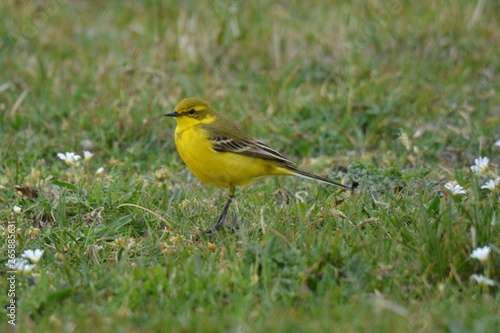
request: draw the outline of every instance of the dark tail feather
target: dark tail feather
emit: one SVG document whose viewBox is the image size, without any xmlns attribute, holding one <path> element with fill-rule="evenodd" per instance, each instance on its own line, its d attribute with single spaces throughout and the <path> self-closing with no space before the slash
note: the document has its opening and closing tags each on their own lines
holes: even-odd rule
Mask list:
<svg viewBox="0 0 500 333">
<path fill-rule="evenodd" d="M 297 176 L 304 178 L 318 181 L 324 183 L 337 186 L 343 188 L 352 190 L 353 188 L 328 179 L 300 170 L 293 170 L 294 174 Z"/>
</svg>

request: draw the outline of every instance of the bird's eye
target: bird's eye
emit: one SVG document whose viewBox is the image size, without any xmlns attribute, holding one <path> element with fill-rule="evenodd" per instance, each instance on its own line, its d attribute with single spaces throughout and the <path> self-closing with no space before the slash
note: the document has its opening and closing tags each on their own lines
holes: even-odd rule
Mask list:
<svg viewBox="0 0 500 333">
<path fill-rule="evenodd" d="M 195 110 L 193 109 L 189 110 L 188 112 L 190 115 L 194 115 L 195 114 Z"/>
</svg>

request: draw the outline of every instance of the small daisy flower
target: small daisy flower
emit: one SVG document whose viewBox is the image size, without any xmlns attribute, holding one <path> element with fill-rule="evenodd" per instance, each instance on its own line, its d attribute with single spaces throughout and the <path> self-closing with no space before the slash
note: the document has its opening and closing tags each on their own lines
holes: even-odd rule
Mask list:
<svg viewBox="0 0 500 333">
<path fill-rule="evenodd" d="M 450 182 L 448 182 L 443 186 L 450 191 L 452 195 L 465 194 L 466 192 L 463 187 L 457 184 L 454 184 Z"/>
<path fill-rule="evenodd" d="M 477 259 L 483 263 L 487 261 L 488 259 L 489 254 L 491 250 L 492 249 L 488 246 L 483 246 L 485 247 L 474 249 L 470 256 L 472 258 L 473 258 Z"/>
<path fill-rule="evenodd" d="M 44 250 L 36 249 L 34 251 L 32 250 L 25 250 L 23 254 L 20 256 L 23 258 L 27 258 L 33 263 L 38 263 L 42 256 L 44 252 Z"/>
<path fill-rule="evenodd" d="M 19 215 L 21 212 L 21 208 L 16 205 L 13 207 L 14 214 L 15 213 Z"/>
<path fill-rule="evenodd" d="M 19 268 L 25 265 L 26 264 L 28 264 L 28 261 L 26 259 L 20 258 L 16 258 L 14 259 L 13 260 L 13 265 L 11 264 L 6 264 L 7 266 L 12 267 L 17 270 Z"/>
<path fill-rule="evenodd" d="M 494 191 L 498 188 L 500 187 L 500 177 L 499 177 L 495 179 L 496 180 L 491 179 L 482 186 L 481 185 L 481 189 L 488 189 L 492 191 Z"/>
<path fill-rule="evenodd" d="M 65 154 L 61 153 L 57 153 L 58 158 L 64 161 L 65 161 L 66 164 L 72 166 L 72 165 L 76 165 L 79 159 L 80 161 L 81 157 L 82 156 L 76 154 L 72 152 L 66 152 Z"/>
<path fill-rule="evenodd" d="M 500 140 L 499 140 L 495 142 L 494 145 L 495 146 L 500 147 Z"/>
<path fill-rule="evenodd" d="M 29 264 L 29 262 L 25 259 L 20 258 L 16 258 L 15 260 L 14 267 L 17 273 L 21 273 L 26 275 L 32 271 L 32 270 L 37 266 L 33 264 Z"/>
<path fill-rule="evenodd" d="M 488 168 L 489 158 L 485 157 L 480 157 L 474 160 L 475 163 L 476 164 L 470 167 L 472 171 L 473 172 L 477 175 L 483 174 L 487 172 L 488 170 Z"/>
<path fill-rule="evenodd" d="M 95 173 L 96 177 L 97 176 L 101 175 L 104 171 L 104 169 L 105 168 L 101 167 L 97 169 Z"/>
<path fill-rule="evenodd" d="M 85 151 L 83 152 L 84 156 L 84 160 L 85 162 L 89 162 L 92 158 L 94 154 L 89 151 Z"/>
<path fill-rule="evenodd" d="M 470 276 L 471 280 L 475 280 L 479 285 L 484 285 L 493 286 L 495 285 L 495 281 L 484 276 L 485 275 L 480 275 L 474 274 Z"/>
<path fill-rule="evenodd" d="M 23 267 L 17 270 L 20 273 L 25 274 L 23 275 L 27 275 L 37 266 L 34 264 L 26 264 L 22 266 Z"/>
</svg>

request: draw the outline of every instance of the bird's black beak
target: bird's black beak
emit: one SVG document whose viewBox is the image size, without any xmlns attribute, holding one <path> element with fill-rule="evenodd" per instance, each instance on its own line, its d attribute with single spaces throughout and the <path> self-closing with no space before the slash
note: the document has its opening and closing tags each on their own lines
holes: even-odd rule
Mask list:
<svg viewBox="0 0 500 333">
<path fill-rule="evenodd" d="M 172 117 L 178 117 L 181 115 L 175 111 L 168 113 L 163 116 Z"/>
</svg>

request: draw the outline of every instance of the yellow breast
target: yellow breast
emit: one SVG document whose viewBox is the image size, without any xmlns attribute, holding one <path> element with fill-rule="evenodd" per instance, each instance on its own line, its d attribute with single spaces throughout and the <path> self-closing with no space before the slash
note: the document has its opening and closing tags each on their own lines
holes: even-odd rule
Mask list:
<svg viewBox="0 0 500 333">
<path fill-rule="evenodd" d="M 204 182 L 215 186 L 228 188 L 232 186 L 244 185 L 250 182 L 253 178 L 266 175 L 291 174 L 290 172 L 279 167 L 274 163 L 265 160 L 234 153 L 222 152 L 215 151 L 207 138 L 209 134 L 199 126 L 192 126 L 181 130 L 177 127 L 175 133 L 175 141 L 177 149 L 181 157 L 187 166 L 197 178 Z"/>
</svg>

